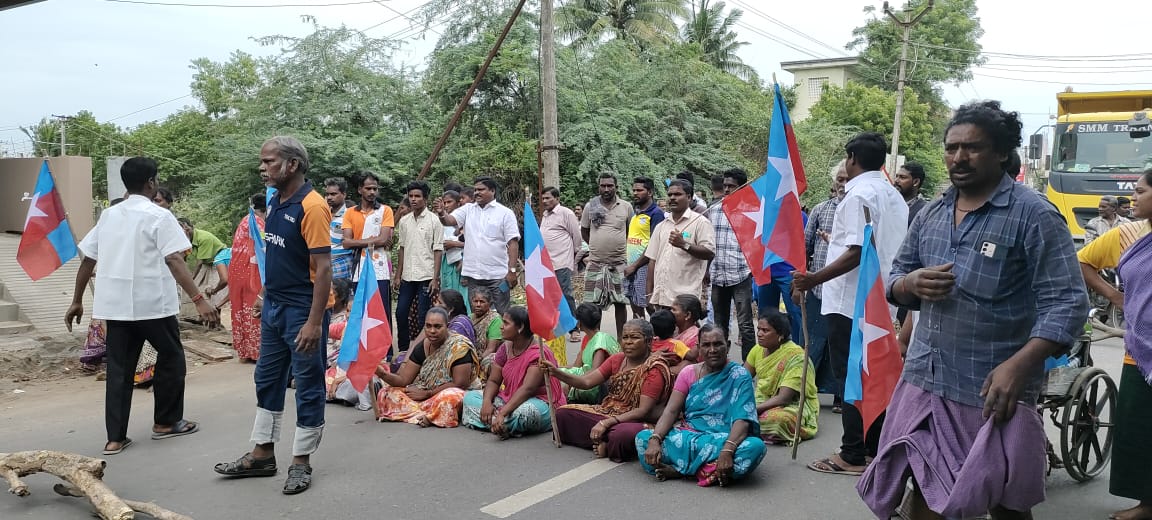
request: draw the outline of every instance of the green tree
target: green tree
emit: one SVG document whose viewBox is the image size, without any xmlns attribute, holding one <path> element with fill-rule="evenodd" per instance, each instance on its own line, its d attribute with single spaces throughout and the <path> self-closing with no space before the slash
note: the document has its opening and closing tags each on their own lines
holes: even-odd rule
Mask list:
<svg viewBox="0 0 1152 520">
<path fill-rule="evenodd" d="M 68 155 L 81 155 L 90 157 L 92 161 L 93 197 L 97 199 L 104 199 L 107 195 L 107 172 L 106 160 L 109 155 L 122 155 L 129 152 L 122 130 L 113 123 L 100 123 L 90 111 L 81 111 L 65 120 L 65 135 Z M 34 145 L 34 153 L 39 156 L 60 156 L 60 124 L 58 120 L 45 118 L 38 123 L 21 129 Z"/>
<path fill-rule="evenodd" d="M 164 120 L 145 123 L 130 130 L 125 138 L 130 153 L 149 156 L 157 159 L 160 182 L 180 198 L 200 180 L 196 172 L 202 166 L 215 160 L 214 136 L 211 117 L 204 112 L 187 108 L 168 116 Z"/>
<path fill-rule="evenodd" d="M 978 41 L 983 33 L 977 13 L 976 0 L 937 0 L 933 9 L 911 29 L 906 78 L 908 87 L 916 92 L 921 99 L 936 104 L 944 104 L 936 87 L 941 83 L 958 83 L 972 80 L 971 69 L 986 62 L 980 53 L 982 48 Z M 854 39 L 846 45 L 848 49 L 858 50 L 861 63 L 858 72 L 865 83 L 891 89 L 896 86 L 903 30 L 871 5 L 863 10 L 872 17 L 862 26 L 853 31 Z M 909 0 L 904 4 L 903 9 L 918 13 L 925 5 L 924 0 Z"/>
<path fill-rule="evenodd" d="M 685 0 L 574 0 L 557 9 L 557 25 L 561 34 L 573 42 L 582 43 L 596 43 L 606 39 L 619 39 L 645 46 L 672 42 L 677 32 L 676 19 L 686 17 Z"/>
<path fill-rule="evenodd" d="M 724 12 L 726 4 L 722 1 L 709 5 L 709 0 L 693 1 L 690 16 L 682 29 L 682 37 L 686 42 L 699 45 L 703 52 L 703 57 L 706 62 L 723 71 L 745 79 L 755 77 L 755 71 L 737 55 L 737 51 L 748 43 L 738 40 L 738 36 L 732 27 L 743 17 L 743 10 L 733 8 L 726 16 Z"/>
</svg>

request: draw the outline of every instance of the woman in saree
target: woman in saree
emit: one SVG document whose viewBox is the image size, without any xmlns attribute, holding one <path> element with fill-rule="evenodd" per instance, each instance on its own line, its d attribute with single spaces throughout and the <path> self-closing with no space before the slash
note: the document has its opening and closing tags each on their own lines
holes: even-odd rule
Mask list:
<svg viewBox="0 0 1152 520">
<path fill-rule="evenodd" d="M 572 376 L 582 376 L 595 370 L 603 364 L 610 356 L 620 352 L 620 347 L 616 339 L 600 330 L 602 312 L 599 306 L 589 303 L 582 303 L 577 307 L 575 312 L 578 328 L 584 335 L 579 353 L 571 365 L 558 370 Z M 569 403 L 596 404 L 600 402 L 601 394 L 601 389 L 598 384 L 587 388 L 568 387 L 567 398 Z"/>
<path fill-rule="evenodd" d="M 815 381 L 815 371 L 803 350 L 790 339 L 791 333 L 789 319 L 778 311 L 766 308 L 757 321 L 757 344 L 750 352 L 743 366 L 756 380 L 755 395 L 762 439 L 771 444 L 789 443 L 794 439 L 800 392 L 805 391 L 805 403 L 801 421 L 800 440 L 807 440 L 816 436 L 819 406 Z M 809 364 L 807 382 L 802 381 L 805 362 Z"/>
<path fill-rule="evenodd" d="M 481 361 L 481 379 L 486 379 L 496 352 L 502 341 L 502 331 L 503 325 L 501 317 L 491 306 L 492 299 L 487 289 L 479 287 L 469 291 L 472 307 L 472 313 L 471 318 L 476 337 L 474 344 Z"/>
<path fill-rule="evenodd" d="M 480 388 L 477 373 L 478 360 L 470 342 L 462 336 L 448 329 L 449 315 L 444 308 L 432 307 L 426 315 L 423 342 L 412 349 L 397 373 L 393 374 L 380 367 L 376 375 L 385 384 L 377 392 L 377 421 L 405 422 L 423 427 L 432 425 L 443 428 L 458 427 L 465 390 Z"/>
<path fill-rule="evenodd" d="M 538 361 L 542 357 L 555 367 L 556 361 L 551 351 L 536 339 L 531 329 L 527 309 L 517 306 L 509 309 L 503 316 L 502 334 L 505 341 L 497 350 L 483 390 L 471 390 L 464 395 L 463 424 L 469 428 L 492 431 L 502 439 L 529 434 L 551 431 L 551 409 L 567 404 L 558 379 L 552 377 L 548 382 L 554 402 L 549 406 L 544 374 Z"/>
<path fill-rule="evenodd" d="M 1152 342 L 1152 280 L 1152 227 L 1149 223 L 1152 218 L 1152 169 L 1148 169 L 1137 181 L 1132 199 L 1133 217 L 1141 220 L 1120 225 L 1090 242 L 1078 254 L 1082 273 L 1089 288 L 1106 297 L 1116 306 L 1124 310 L 1125 324 L 1125 355 L 1122 369 L 1116 408 L 1113 418 L 1115 425 L 1109 488 L 1110 494 L 1139 501 L 1134 507 L 1115 512 L 1109 518 L 1120 520 L 1152 520 L 1152 474 L 1147 470 L 1152 464 L 1152 413 Z M 1099 270 L 1116 268 L 1125 288 L 1122 292 L 1101 278 Z"/>
<path fill-rule="evenodd" d="M 432 306 L 440 307 L 449 313 L 448 331 L 464 336 L 475 351 L 475 330 L 467 313 L 462 294 L 456 290 L 447 289 L 438 292 L 432 296 Z M 411 342 L 409 349 L 414 348 L 423 342 L 425 338 L 423 326 L 419 327 L 420 332 Z M 414 328 L 410 330 L 418 330 Z"/>
<path fill-rule="evenodd" d="M 249 215 L 241 219 L 233 236 L 231 258 L 227 268 L 228 294 L 231 310 L 231 323 L 234 348 L 239 362 L 254 362 L 259 358 L 260 335 L 260 317 L 262 282 L 256 258 L 256 244 L 253 239 L 251 225 L 253 219 Z M 266 194 L 258 193 L 251 196 L 250 205 L 255 215 L 256 235 L 262 237 L 266 210 Z"/>
<path fill-rule="evenodd" d="M 686 367 L 678 376 L 667 405 L 654 429 L 641 431 L 636 438 L 636 446 L 643 469 L 661 481 L 693 475 L 700 486 L 726 485 L 747 475 L 760 463 L 765 453 L 765 444 L 759 437 L 760 427 L 756 411 L 753 379 L 740 364 L 727 361 L 728 345 L 721 328 L 706 323 L 700 331 L 698 349 L 702 362 Z M 684 419 L 674 427 L 682 412 Z"/>
<path fill-rule="evenodd" d="M 674 338 L 684 343 L 690 349 L 694 349 L 697 343 L 699 329 L 698 324 L 704 317 L 703 307 L 700 300 L 697 296 L 689 294 L 682 294 L 675 297 L 671 310 L 676 319 L 677 334 Z"/>
<path fill-rule="evenodd" d="M 463 243 L 460 238 L 460 229 L 456 226 L 443 226 L 443 245 L 444 249 L 442 257 L 440 287 L 442 291 L 449 289 L 456 291 L 463 295 L 467 306 L 468 301 L 466 288 L 461 284 L 461 268 L 463 253 Z M 450 213 L 461 206 L 461 196 L 459 192 L 452 190 L 446 190 L 440 198 L 442 207 L 446 213 Z"/>
<path fill-rule="evenodd" d="M 656 420 L 671 390 L 672 377 L 668 366 L 663 357 L 652 353 L 653 330 L 650 323 L 636 318 L 623 325 L 621 340 L 622 352 L 613 355 L 597 368 L 578 376 L 556 368 L 546 361 L 539 362 L 545 371 L 573 388 L 596 388 L 606 383 L 606 394 L 600 405 L 570 404 L 556 410 L 558 437 L 563 443 L 594 450 L 595 456 L 621 462 L 636 458 L 635 435 Z"/>
</svg>

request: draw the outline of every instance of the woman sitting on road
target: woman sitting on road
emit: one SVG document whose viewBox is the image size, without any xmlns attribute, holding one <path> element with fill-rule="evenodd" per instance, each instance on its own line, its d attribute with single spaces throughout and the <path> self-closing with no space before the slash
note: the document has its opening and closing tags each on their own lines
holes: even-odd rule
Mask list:
<svg viewBox="0 0 1152 520">
<path fill-rule="evenodd" d="M 695 475 L 700 486 L 725 485 L 748 474 L 759 464 L 765 454 L 765 443 L 759 438 L 760 428 L 756 411 L 753 379 L 740 364 L 728 361 L 728 344 L 721 329 L 711 324 L 705 324 L 700 332 L 698 350 L 703 362 L 686 367 L 678 376 L 668 403 L 654 429 L 640 432 L 635 440 L 643 469 L 661 481 Z M 684 419 L 679 427 L 673 427 L 683 411 Z"/>
<path fill-rule="evenodd" d="M 599 306 L 589 303 L 583 303 L 576 307 L 575 315 L 578 324 L 578 328 L 583 334 L 583 340 L 580 351 L 572 366 L 558 369 L 571 376 L 582 376 L 595 370 L 599 367 L 611 356 L 620 352 L 620 346 L 615 338 L 599 330 L 602 316 L 602 312 Z M 600 402 L 601 396 L 601 389 L 599 385 L 594 385 L 586 389 L 572 387 L 568 391 L 567 396 L 569 403 L 595 404 Z"/>
<path fill-rule="evenodd" d="M 496 351 L 483 391 L 471 390 L 464 395 L 463 424 L 469 428 L 492 431 L 503 440 L 513 436 L 551 431 L 551 406 L 565 406 L 566 399 L 560 388 L 560 382 L 554 378 L 550 379 L 551 393 L 555 400 L 550 407 L 544 384 L 544 373 L 537 361 L 542 357 L 555 367 L 556 361 L 550 350 L 534 339 L 526 308 L 517 306 L 509 309 L 503 316 L 502 336 L 505 340 Z M 473 306 L 478 301 L 474 297 Z"/>
<path fill-rule="evenodd" d="M 448 331 L 463 336 L 476 351 L 475 338 L 475 332 L 471 319 L 467 313 L 462 294 L 456 290 L 444 289 L 432 296 L 432 306 L 441 307 L 449 314 Z M 415 348 L 425 340 L 425 336 L 423 326 L 419 327 L 420 332 L 410 343 L 409 349 Z M 479 350 L 476 355 L 479 356 Z"/>
<path fill-rule="evenodd" d="M 441 307 L 432 307 L 425 317 L 424 342 L 410 349 L 409 355 L 395 375 L 382 367 L 377 368 L 376 376 L 385 384 L 377 392 L 377 420 L 382 421 L 401 421 L 426 427 L 432 425 L 444 428 L 458 427 L 465 390 L 480 388 L 477 373 L 478 360 L 470 342 L 461 335 L 450 332 L 448 328 L 448 312 Z"/>
<path fill-rule="evenodd" d="M 815 382 L 815 370 L 807 359 L 803 349 L 790 340 L 790 323 L 786 316 L 772 309 L 766 309 L 758 319 L 756 331 L 758 343 L 749 354 L 744 367 L 756 380 L 755 395 L 762 437 L 767 443 L 778 444 L 791 442 L 795 436 L 796 417 L 801 388 L 805 391 L 805 404 L 801 422 L 800 440 L 807 440 L 816 436 L 819 407 Z M 807 382 L 802 384 L 804 362 L 809 362 Z"/>
<path fill-rule="evenodd" d="M 668 366 L 663 357 L 651 352 L 653 333 L 651 325 L 643 320 L 635 319 L 623 325 L 621 352 L 613 355 L 596 369 L 579 376 L 557 369 L 546 361 L 541 362 L 544 370 L 574 388 L 595 388 L 606 382 L 607 393 L 600 405 L 570 404 L 556 410 L 559 439 L 564 443 L 593 450 L 597 457 L 607 457 L 616 462 L 635 459 L 635 435 L 656 419 L 671 390 L 672 377 Z"/>
<path fill-rule="evenodd" d="M 475 347 L 479 354 L 481 362 L 481 379 L 486 379 L 491 364 L 495 354 L 502 341 L 502 335 L 501 331 L 503 327 L 500 314 L 495 311 L 491 305 L 492 299 L 487 289 L 480 287 L 476 287 L 469 291 L 471 302 L 472 314 L 471 318 L 476 336 Z"/>
<path fill-rule="evenodd" d="M 671 310 L 676 319 L 677 334 L 675 339 L 682 341 L 688 348 L 694 350 L 697 343 L 699 329 L 698 322 L 705 317 L 701 300 L 697 296 L 689 294 L 680 294 L 674 298 Z"/>
</svg>

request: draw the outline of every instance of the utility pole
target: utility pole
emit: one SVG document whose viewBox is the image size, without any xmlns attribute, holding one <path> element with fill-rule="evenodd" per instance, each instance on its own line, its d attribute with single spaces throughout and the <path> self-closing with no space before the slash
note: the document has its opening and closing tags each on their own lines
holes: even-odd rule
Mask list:
<svg viewBox="0 0 1152 520">
<path fill-rule="evenodd" d="M 51 116 L 58 119 L 60 127 L 60 156 L 65 156 L 66 155 L 66 122 L 72 119 L 72 116 L 56 115 Z"/>
<path fill-rule="evenodd" d="M 934 0 L 928 0 L 926 7 L 913 17 L 906 11 L 903 20 L 893 12 L 886 0 L 883 5 L 883 10 L 895 23 L 901 27 L 903 32 L 901 54 L 899 63 L 896 105 L 888 171 L 890 175 L 894 177 L 896 168 L 902 117 L 904 106 L 904 91 L 906 79 L 907 57 L 911 28 L 917 23 L 933 8 Z"/>
<path fill-rule="evenodd" d="M 539 53 L 540 59 L 543 121 L 542 143 L 540 148 L 542 168 L 543 186 L 559 187 L 559 154 L 556 89 L 553 0 L 540 0 L 540 44 Z"/>
</svg>

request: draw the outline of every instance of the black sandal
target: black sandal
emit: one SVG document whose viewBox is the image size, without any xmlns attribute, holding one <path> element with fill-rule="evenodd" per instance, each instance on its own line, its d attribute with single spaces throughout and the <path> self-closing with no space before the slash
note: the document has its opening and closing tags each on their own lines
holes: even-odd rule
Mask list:
<svg viewBox="0 0 1152 520">
<path fill-rule="evenodd" d="M 291 464 L 288 470 L 288 477 L 285 482 L 283 490 L 283 494 L 288 495 L 300 494 L 310 488 L 312 469 L 309 464 Z"/>
<path fill-rule="evenodd" d="M 263 477 L 267 477 L 276 475 L 278 470 L 276 463 L 275 456 L 262 459 L 255 459 L 250 452 L 244 455 L 235 461 L 226 463 L 219 463 L 214 466 L 214 471 L 219 474 L 232 478 Z"/>
</svg>

